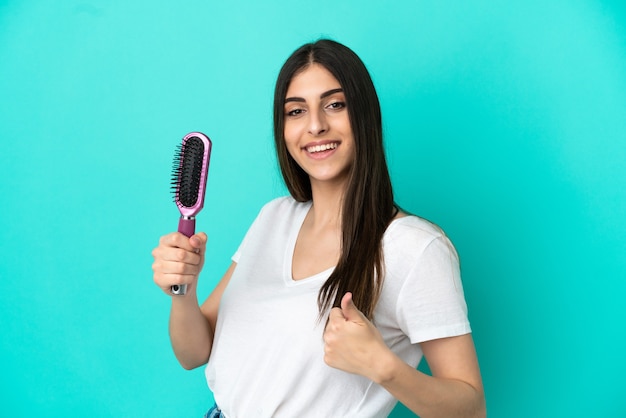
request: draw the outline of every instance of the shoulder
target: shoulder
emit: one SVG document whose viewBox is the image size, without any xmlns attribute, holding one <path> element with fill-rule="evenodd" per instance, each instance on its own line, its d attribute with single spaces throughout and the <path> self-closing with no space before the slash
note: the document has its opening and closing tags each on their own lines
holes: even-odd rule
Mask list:
<svg viewBox="0 0 626 418">
<path fill-rule="evenodd" d="M 289 196 L 283 196 L 272 199 L 261 207 L 260 215 L 272 215 L 290 213 L 296 213 L 307 210 L 310 206 L 310 202 L 300 202 L 296 201 L 293 197 Z"/>
<path fill-rule="evenodd" d="M 390 224 L 384 236 L 384 241 L 397 242 L 401 242 L 404 246 L 408 245 L 414 250 L 418 248 L 427 246 L 434 240 L 439 238 L 446 237 L 445 233 L 440 227 L 425 219 L 414 215 L 408 215 L 396 219 Z"/>
<path fill-rule="evenodd" d="M 387 267 L 392 271 L 405 274 L 417 264 L 436 260 L 454 260 L 458 264 L 458 255 L 454 246 L 446 234 L 440 227 L 425 219 L 413 215 L 409 215 L 394 220 L 387 229 L 383 239 L 384 255 Z"/>
<path fill-rule="evenodd" d="M 292 221 L 299 219 L 306 214 L 311 205 L 311 202 L 298 202 L 290 196 L 285 196 L 281 197 L 275 198 L 264 204 L 258 213 L 256 218 L 253 224 L 262 224 L 277 228 L 279 224 L 281 225 L 285 224 L 288 225 L 292 224 Z"/>
</svg>

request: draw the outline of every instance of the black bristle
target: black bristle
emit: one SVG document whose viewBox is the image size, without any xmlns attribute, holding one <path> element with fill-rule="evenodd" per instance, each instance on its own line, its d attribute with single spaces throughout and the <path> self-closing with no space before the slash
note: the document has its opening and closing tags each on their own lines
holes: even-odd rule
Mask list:
<svg viewBox="0 0 626 418">
<path fill-rule="evenodd" d="M 204 143 L 199 137 L 191 137 L 182 144 L 178 146 L 174 159 L 171 185 L 175 201 L 185 207 L 193 207 L 196 203 L 198 199 L 203 164 L 204 154 Z"/>
</svg>

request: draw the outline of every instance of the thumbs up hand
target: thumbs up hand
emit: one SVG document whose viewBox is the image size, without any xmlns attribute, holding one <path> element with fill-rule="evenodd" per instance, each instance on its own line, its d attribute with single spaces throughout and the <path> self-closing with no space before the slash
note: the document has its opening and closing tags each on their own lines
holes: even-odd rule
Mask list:
<svg viewBox="0 0 626 418">
<path fill-rule="evenodd" d="M 369 378 L 374 381 L 380 381 L 381 375 L 381 368 L 384 368 L 384 361 L 391 352 L 384 342 L 379 331 L 357 308 L 352 301 L 352 295 L 349 291 L 343 296 L 340 308 L 334 308 L 330 311 L 329 318 L 324 334 L 325 350 L 324 361 L 330 366 L 347 372 L 361 375 Z"/>
</svg>

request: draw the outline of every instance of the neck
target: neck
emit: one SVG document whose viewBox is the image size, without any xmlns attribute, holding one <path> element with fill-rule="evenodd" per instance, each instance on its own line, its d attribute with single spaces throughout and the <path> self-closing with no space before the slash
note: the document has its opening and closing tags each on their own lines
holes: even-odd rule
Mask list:
<svg viewBox="0 0 626 418">
<path fill-rule="evenodd" d="M 312 197 L 313 203 L 310 214 L 310 218 L 311 226 L 318 228 L 334 227 L 340 230 L 341 226 L 342 205 L 346 187 L 345 181 L 339 184 L 335 183 L 325 183 L 321 184 L 317 182 L 312 182 Z"/>
</svg>

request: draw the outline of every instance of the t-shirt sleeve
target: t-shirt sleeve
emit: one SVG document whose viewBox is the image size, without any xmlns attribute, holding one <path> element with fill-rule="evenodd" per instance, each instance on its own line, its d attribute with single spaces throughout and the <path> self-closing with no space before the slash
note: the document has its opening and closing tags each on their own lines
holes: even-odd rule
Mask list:
<svg viewBox="0 0 626 418">
<path fill-rule="evenodd" d="M 460 275 L 459 259 L 453 245 L 446 236 L 442 235 L 434 238 L 417 258 L 401 289 L 396 307 L 399 324 L 403 331 L 410 339 L 411 343 L 417 343 L 430 340 L 467 334 L 471 332 Z"/>
<path fill-rule="evenodd" d="M 280 201 L 277 199 L 266 203 L 261 209 L 253 222 L 246 233 L 237 250 L 230 259 L 236 263 L 239 262 L 241 255 L 245 250 L 247 242 L 249 242 L 251 238 L 254 234 L 256 229 L 258 229 L 264 215 L 269 210 L 268 208 L 275 205 Z"/>
</svg>

